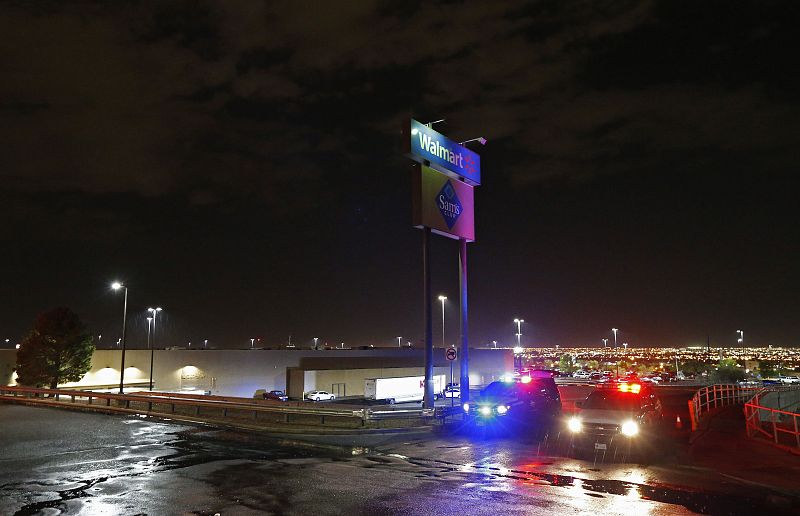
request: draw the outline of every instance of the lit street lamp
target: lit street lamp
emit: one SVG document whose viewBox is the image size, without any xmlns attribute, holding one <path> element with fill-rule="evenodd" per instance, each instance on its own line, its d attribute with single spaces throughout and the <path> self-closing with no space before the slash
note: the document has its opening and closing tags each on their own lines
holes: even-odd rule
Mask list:
<svg viewBox="0 0 800 516">
<path fill-rule="evenodd" d="M 162 310 L 161 306 L 156 308 L 149 308 L 146 310 L 152 314 L 152 322 L 153 332 L 152 345 L 149 338 L 150 334 L 148 330 L 148 344 L 150 348 L 150 371 L 149 390 L 152 391 L 153 389 L 153 376 L 154 354 L 155 333 L 156 329 L 156 324 L 157 314 Z M 150 320 L 148 317 L 148 324 Z"/>
<path fill-rule="evenodd" d="M 251 349 L 255 348 L 254 347 L 254 343 L 255 339 L 253 338 L 249 339 L 251 340 Z"/>
<path fill-rule="evenodd" d="M 517 347 L 521 349 L 521 325 L 524 321 L 523 319 L 515 318 L 513 322 L 517 324 L 517 331 L 516 335 L 517 339 Z"/>
<path fill-rule="evenodd" d="M 628 343 L 626 342 L 623 343 L 623 344 L 625 351 L 626 353 L 627 351 L 627 347 Z"/>
<path fill-rule="evenodd" d="M 125 362 L 126 340 L 126 330 L 127 308 L 128 287 L 118 282 L 114 282 L 110 287 L 114 290 L 124 289 L 123 321 L 121 342 L 122 346 L 121 361 L 119 394 L 123 394 Z"/>
<path fill-rule="evenodd" d="M 606 348 L 608 340 L 607 338 L 602 338 L 604 339 L 600 339 L 603 341 L 604 347 L 605 348 Z"/>
<path fill-rule="evenodd" d="M 314 349 L 317 350 L 318 348 L 318 337 L 315 337 L 313 338 L 314 342 Z"/>
<path fill-rule="evenodd" d="M 400 336 L 397 337 L 398 343 L 398 348 L 402 347 L 401 344 L 402 337 Z"/>
<path fill-rule="evenodd" d="M 741 344 L 741 347 L 744 348 L 744 335 L 743 330 L 737 330 L 737 332 L 738 336 L 739 334 L 738 343 Z"/>
</svg>

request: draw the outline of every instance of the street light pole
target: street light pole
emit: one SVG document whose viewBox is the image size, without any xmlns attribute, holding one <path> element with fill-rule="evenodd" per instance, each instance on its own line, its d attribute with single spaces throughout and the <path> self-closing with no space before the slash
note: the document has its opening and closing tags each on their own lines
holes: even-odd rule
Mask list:
<svg viewBox="0 0 800 516">
<path fill-rule="evenodd" d="M 627 348 L 628 344 L 627 342 L 623 342 L 623 344 L 625 352 L 626 361 L 627 363 Z M 619 376 L 619 360 L 617 363 L 617 376 Z"/>
<path fill-rule="evenodd" d="M 441 303 L 442 307 L 442 343 L 443 349 L 445 346 L 445 302 L 448 298 L 445 296 L 441 295 L 437 297 Z"/>
<path fill-rule="evenodd" d="M 150 371 L 149 390 L 152 391 L 153 389 L 153 377 L 154 355 L 154 349 L 156 326 L 156 322 L 157 314 L 162 310 L 161 306 L 156 308 L 148 308 L 147 311 L 152 313 L 153 331 L 152 345 L 149 345 L 150 349 Z M 148 337 L 148 341 L 150 340 Z"/>
<path fill-rule="evenodd" d="M 737 334 L 739 335 L 738 343 L 740 343 L 743 350 L 744 348 L 744 335 L 743 330 L 737 330 Z"/>
<path fill-rule="evenodd" d="M 445 342 L 445 303 L 448 297 L 441 295 L 437 297 L 441 303 L 442 309 L 442 343 L 443 351 L 446 347 Z M 453 362 L 454 361 L 450 360 L 450 384 L 452 387 L 453 381 Z M 451 407 L 453 403 L 453 398 L 451 396 Z"/>
<path fill-rule="evenodd" d="M 399 348 L 403 347 L 401 345 L 402 336 L 398 336 L 397 338 L 398 342 L 398 348 Z"/>
<path fill-rule="evenodd" d="M 123 394 L 125 362 L 126 342 L 126 331 L 127 307 L 128 287 L 118 282 L 114 282 L 110 287 L 114 290 L 124 289 L 123 323 L 122 327 L 122 331 L 121 346 L 122 344 L 121 360 L 120 379 L 119 394 Z"/>
<path fill-rule="evenodd" d="M 516 334 L 517 340 L 517 347 L 521 347 L 521 325 L 524 321 L 523 319 L 515 318 L 513 322 L 517 324 L 517 330 L 518 330 Z"/>
<path fill-rule="evenodd" d="M 618 329 L 616 328 L 612 328 L 612 331 L 614 335 L 614 352 L 616 361 L 617 379 L 619 376 L 619 360 L 616 356 L 617 340 L 617 335 Z"/>
<path fill-rule="evenodd" d="M 153 317 L 147 317 L 148 326 L 147 345 L 148 349 L 152 348 L 151 347 L 151 328 Z"/>
</svg>

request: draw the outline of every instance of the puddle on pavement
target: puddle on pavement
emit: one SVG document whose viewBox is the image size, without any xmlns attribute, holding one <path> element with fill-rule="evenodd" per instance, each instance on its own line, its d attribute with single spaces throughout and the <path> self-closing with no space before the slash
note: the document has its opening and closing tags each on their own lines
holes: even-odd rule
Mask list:
<svg viewBox="0 0 800 516">
<path fill-rule="evenodd" d="M 590 480 L 568 475 L 551 474 L 528 470 L 508 469 L 494 465 L 468 464 L 464 465 L 441 460 L 410 457 L 405 462 L 428 470 L 415 476 L 422 478 L 438 478 L 451 473 L 467 474 L 474 483 L 476 476 L 482 476 L 491 482 L 498 478 L 511 480 L 529 486 L 563 487 L 572 489 L 579 488 L 583 494 L 595 498 L 603 498 L 609 495 L 652 501 L 666 504 L 682 506 L 691 511 L 704 514 L 752 514 L 764 509 L 783 509 L 800 507 L 800 499 L 768 493 L 755 493 L 749 496 L 647 485 L 623 480 Z M 371 467 L 379 467 L 374 461 Z M 591 471 L 602 471 L 592 467 Z"/>
</svg>

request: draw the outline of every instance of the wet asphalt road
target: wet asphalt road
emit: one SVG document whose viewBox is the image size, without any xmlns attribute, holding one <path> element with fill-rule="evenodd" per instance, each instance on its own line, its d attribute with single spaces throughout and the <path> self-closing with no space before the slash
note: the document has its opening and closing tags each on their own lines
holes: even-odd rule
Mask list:
<svg viewBox="0 0 800 516">
<path fill-rule="evenodd" d="M 674 454 L 667 453 L 651 465 L 594 462 L 553 456 L 554 451 L 539 441 L 508 437 L 488 437 L 463 434 L 387 442 L 372 449 L 345 447 L 316 447 L 268 439 L 254 434 L 215 430 L 138 417 L 104 415 L 43 408 L 0 404 L 0 514 L 145 514 L 154 515 L 209 514 L 578 514 L 685 514 L 696 512 L 719 514 L 748 514 L 771 509 L 768 493 L 744 487 L 711 472 L 680 467 Z"/>
</svg>

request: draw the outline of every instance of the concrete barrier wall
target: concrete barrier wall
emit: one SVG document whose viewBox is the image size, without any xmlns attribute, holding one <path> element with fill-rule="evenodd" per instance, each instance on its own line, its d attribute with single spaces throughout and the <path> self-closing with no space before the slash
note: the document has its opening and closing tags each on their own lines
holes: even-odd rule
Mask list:
<svg viewBox="0 0 800 516">
<path fill-rule="evenodd" d="M 759 401 L 759 405 L 765 407 L 778 410 L 796 413 L 800 413 L 800 385 L 797 389 L 793 388 L 790 390 L 769 392 L 764 394 Z M 759 418 L 763 421 L 771 421 L 772 416 L 770 412 L 765 410 L 759 410 Z M 791 419 L 791 416 L 781 415 L 776 415 L 776 419 L 779 421 Z"/>
</svg>

